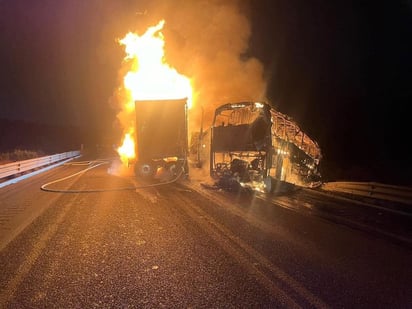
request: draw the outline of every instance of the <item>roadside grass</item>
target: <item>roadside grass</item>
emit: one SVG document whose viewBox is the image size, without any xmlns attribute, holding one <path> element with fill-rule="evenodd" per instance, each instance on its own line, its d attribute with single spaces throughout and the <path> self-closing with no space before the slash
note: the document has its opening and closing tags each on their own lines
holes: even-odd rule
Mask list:
<svg viewBox="0 0 412 309">
<path fill-rule="evenodd" d="M 0 153 L 0 164 L 5 164 L 13 162 L 26 160 L 44 156 L 44 153 L 41 151 L 33 151 L 29 150 L 15 149 L 14 151 L 8 152 Z"/>
</svg>

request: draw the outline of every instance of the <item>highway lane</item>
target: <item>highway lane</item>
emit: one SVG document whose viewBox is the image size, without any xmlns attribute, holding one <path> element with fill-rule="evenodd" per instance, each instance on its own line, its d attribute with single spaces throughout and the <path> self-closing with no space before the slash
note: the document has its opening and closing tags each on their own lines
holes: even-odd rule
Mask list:
<svg viewBox="0 0 412 309">
<path fill-rule="evenodd" d="M 56 201 L 58 195 L 43 194 L 40 190 L 40 186 L 45 183 L 53 180 L 71 175 L 84 169 L 84 166 L 70 166 L 64 165 L 44 172 L 23 180 L 17 183 L 6 186 L 0 189 L 0 250 L 3 248 L 17 235 L 46 209 Z M 67 189 L 75 180 L 75 178 L 68 180 L 61 184 L 63 189 Z"/>
<path fill-rule="evenodd" d="M 383 237 L 393 242 L 412 248 L 412 210 L 410 205 L 379 200 L 367 201 L 360 197 L 354 196 L 349 197 L 336 193 L 325 192 L 317 189 L 304 189 L 298 188 L 285 195 L 263 196 L 261 198 L 276 205 L 297 211 L 302 214 L 304 213 L 321 217 L 338 224 L 343 224 L 349 227 L 361 230 L 377 237 Z"/>
<path fill-rule="evenodd" d="M 80 170 L 79 166 L 64 166 L 0 190 L 1 214 L 9 212 L 2 222 L 2 240 L 8 232 L 14 234 L 0 252 L 0 308 L 115 308 L 191 307 L 212 308 L 232 307 L 241 308 L 293 307 L 334 308 L 408 308 L 412 302 L 411 289 L 410 248 L 347 226 L 334 223 L 312 214 L 277 206 L 274 202 L 253 195 L 204 190 L 194 179 L 171 185 L 144 189 L 87 193 L 52 193 L 39 190 L 42 184 Z M 104 165 L 55 185 L 62 190 L 89 190 L 99 188 L 128 188 L 141 185 L 135 179 L 110 175 Z M 13 219 L 31 215 L 30 219 Z"/>
</svg>

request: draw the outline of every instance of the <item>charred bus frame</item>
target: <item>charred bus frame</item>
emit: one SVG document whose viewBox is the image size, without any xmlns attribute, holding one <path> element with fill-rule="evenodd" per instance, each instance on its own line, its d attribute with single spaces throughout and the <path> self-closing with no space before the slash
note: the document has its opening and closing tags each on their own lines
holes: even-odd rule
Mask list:
<svg viewBox="0 0 412 309">
<path fill-rule="evenodd" d="M 321 157 L 321 151 L 317 143 L 301 130 L 297 124 L 289 117 L 277 111 L 266 103 L 258 102 L 241 102 L 224 104 L 216 109 L 211 129 L 210 174 L 214 179 L 229 179 L 234 180 L 243 186 L 250 187 L 264 191 L 273 191 L 275 181 L 282 181 L 302 186 L 313 186 L 320 181 L 319 164 Z"/>
</svg>

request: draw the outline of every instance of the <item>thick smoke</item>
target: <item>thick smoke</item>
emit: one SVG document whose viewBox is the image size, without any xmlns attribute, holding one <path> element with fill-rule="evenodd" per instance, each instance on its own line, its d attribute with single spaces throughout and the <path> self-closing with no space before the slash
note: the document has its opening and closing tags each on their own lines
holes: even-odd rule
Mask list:
<svg viewBox="0 0 412 309">
<path fill-rule="evenodd" d="M 166 60 L 181 73 L 187 76 L 191 79 L 194 92 L 193 108 L 190 112 L 190 124 L 192 130 L 197 130 L 199 126 L 203 109 L 205 129 L 211 125 L 214 109 L 222 104 L 232 102 L 265 100 L 266 83 L 263 77 L 263 65 L 255 58 L 247 56 L 249 39 L 251 35 L 251 25 L 245 14 L 245 1 L 182 1 L 164 1 L 163 13 L 166 23 L 163 31 L 166 43 Z"/>
<path fill-rule="evenodd" d="M 256 101 L 265 99 L 266 85 L 263 75 L 263 65 L 256 59 L 248 55 L 248 45 L 251 34 L 251 26 L 247 16 L 246 1 L 218 0 L 199 0 L 195 1 L 175 0 L 158 0 L 145 3 L 140 2 L 138 10 L 135 14 L 135 22 L 134 29 L 125 29 L 125 35 L 127 31 L 135 31 L 140 35 L 144 33 L 148 27 L 155 25 L 161 20 L 166 20 L 162 31 L 165 39 L 165 54 L 166 62 L 180 73 L 191 79 L 194 93 L 193 106 L 189 114 L 190 132 L 199 130 L 203 114 L 203 127 L 207 128 L 211 125 L 214 109 L 218 106 L 225 103 L 251 100 Z M 121 122 L 132 121 L 126 113 L 121 113 L 117 116 Z M 124 93 L 120 90 L 116 95 L 121 97 Z M 125 67 L 120 74 L 124 77 Z"/>
</svg>

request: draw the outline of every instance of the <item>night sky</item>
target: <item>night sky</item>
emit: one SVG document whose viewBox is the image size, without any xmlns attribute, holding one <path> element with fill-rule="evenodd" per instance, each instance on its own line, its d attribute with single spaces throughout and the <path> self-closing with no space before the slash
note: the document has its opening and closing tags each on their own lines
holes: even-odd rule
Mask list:
<svg viewBox="0 0 412 309">
<path fill-rule="evenodd" d="M 292 0 L 260 0 L 249 3 L 242 1 L 208 1 L 212 3 L 239 3 L 242 12 L 249 18 L 251 33 L 247 49 L 241 57 L 255 57 L 262 62 L 267 83 L 267 99 L 277 110 L 294 118 L 309 135 L 318 141 L 323 153 L 325 174 L 333 178 L 412 185 L 408 178 L 412 170 L 409 163 L 410 117 L 407 111 L 412 100 L 412 1 Z M 139 17 L 156 15 L 154 3 L 176 3 L 172 1 L 48 0 L 36 1 L 26 0 L 0 1 L 0 118 L 30 120 L 38 123 L 72 125 L 93 127 L 104 134 L 113 130 L 116 111 L 110 101 L 119 80 L 119 71 L 124 52 L 116 41 L 139 24 Z"/>
</svg>

